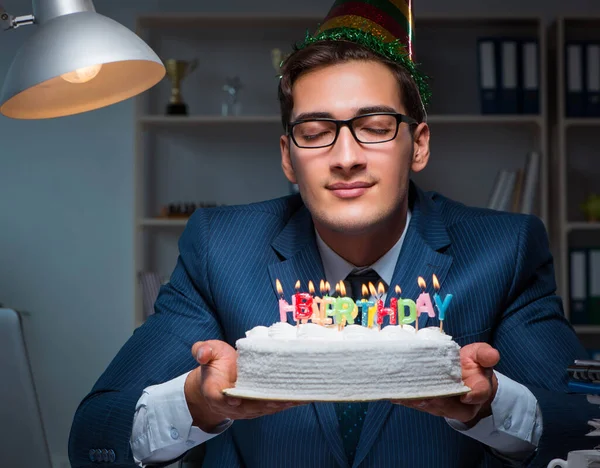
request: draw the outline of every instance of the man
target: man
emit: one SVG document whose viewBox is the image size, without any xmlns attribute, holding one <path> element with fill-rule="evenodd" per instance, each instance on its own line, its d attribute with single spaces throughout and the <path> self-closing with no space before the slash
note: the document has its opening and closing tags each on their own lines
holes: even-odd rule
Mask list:
<svg viewBox="0 0 600 468">
<path fill-rule="evenodd" d="M 410 64 L 338 33 L 310 42 L 285 61 L 279 94 L 286 133 L 281 139 L 282 169 L 289 180 L 299 186 L 301 195 L 247 206 L 200 210 L 191 218 L 179 244 L 180 255 L 170 283 L 161 289 L 154 315 L 131 337 L 76 412 L 70 440 L 70 456 L 73 467 L 92 466 L 91 461 L 114 459 L 118 466 L 148 466 L 174 461 L 195 445 L 206 443 L 205 467 L 369 467 L 408 466 L 412 467 L 545 466 L 550 459 L 572 450 L 594 446 L 584 435 L 593 408 L 582 397 L 566 396 L 566 366 L 586 355 L 561 311 L 545 230 L 537 218 L 469 208 L 434 193 L 424 193 L 408 180 L 411 171 L 423 171 L 429 160 L 429 132 L 422 103 L 423 91 Z M 405 297 L 417 297 L 416 277 L 438 275 L 444 289 L 456 295 L 444 327 L 460 345 L 464 382 L 473 390 L 464 396 L 413 402 L 372 402 L 351 417 L 360 437 L 346 444 L 347 423 L 334 404 L 255 401 L 224 397 L 221 390 L 234 386 L 236 375 L 235 341 L 256 325 L 270 325 L 278 319 L 275 277 L 290 291 L 297 278 L 304 282 L 325 278 L 333 284 L 366 267 L 388 285 L 401 284 Z M 358 366 L 364 356 L 354 356 Z"/>
</svg>

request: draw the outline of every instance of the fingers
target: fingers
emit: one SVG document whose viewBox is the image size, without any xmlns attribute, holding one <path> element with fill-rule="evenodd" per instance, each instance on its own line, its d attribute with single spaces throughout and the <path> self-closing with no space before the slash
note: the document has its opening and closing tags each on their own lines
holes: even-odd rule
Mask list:
<svg viewBox="0 0 600 468">
<path fill-rule="evenodd" d="M 477 414 L 480 408 L 480 405 L 463 404 L 458 397 L 446 397 L 444 398 L 438 398 L 418 400 L 393 400 L 392 403 L 399 404 L 419 411 L 428 413 L 436 416 L 449 418 L 464 422 L 472 420 Z"/>
<path fill-rule="evenodd" d="M 481 367 L 488 368 L 494 367 L 499 362 L 500 358 L 499 352 L 487 343 L 480 342 L 467 345 L 461 348 L 461 361 L 468 360 L 472 361 Z"/>
<path fill-rule="evenodd" d="M 479 363 L 482 367 L 491 368 L 497 365 L 500 359 L 500 355 L 498 351 L 490 346 L 489 345 L 485 346 L 480 346 L 477 350 L 475 361 Z"/>
<path fill-rule="evenodd" d="M 202 365 L 206 365 L 214 360 L 225 359 L 231 359 L 235 360 L 236 356 L 235 349 L 225 342 L 216 340 L 208 340 L 210 341 L 198 342 L 192 346 L 192 354 L 198 363 Z"/>
<path fill-rule="evenodd" d="M 304 402 L 288 402 L 251 400 L 235 398 L 226 398 L 226 403 L 229 407 L 225 410 L 228 418 L 235 420 L 238 419 L 250 419 L 273 414 L 298 406 L 305 404 Z"/>
</svg>

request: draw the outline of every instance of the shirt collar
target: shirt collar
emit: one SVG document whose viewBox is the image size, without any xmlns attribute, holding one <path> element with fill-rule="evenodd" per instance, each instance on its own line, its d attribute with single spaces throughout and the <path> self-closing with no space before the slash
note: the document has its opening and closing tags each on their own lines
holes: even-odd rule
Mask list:
<svg viewBox="0 0 600 468">
<path fill-rule="evenodd" d="M 374 270 L 385 284 L 388 288 L 392 279 L 395 268 L 408 228 L 411 218 L 411 213 L 408 209 L 406 222 L 404 230 L 401 236 L 394 246 L 372 265 L 359 267 L 352 264 L 341 257 L 326 244 L 315 229 L 317 246 L 321 257 L 327 282 L 333 285 L 343 280 L 353 271 L 359 272 L 370 268 Z"/>
</svg>

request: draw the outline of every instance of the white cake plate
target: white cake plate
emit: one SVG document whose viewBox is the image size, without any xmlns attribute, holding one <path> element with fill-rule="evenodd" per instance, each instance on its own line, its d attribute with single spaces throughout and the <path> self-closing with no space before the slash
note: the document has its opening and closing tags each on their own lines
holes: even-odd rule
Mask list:
<svg viewBox="0 0 600 468">
<path fill-rule="evenodd" d="M 295 402 L 333 402 L 346 401 L 351 402 L 368 401 L 391 400 L 414 400 L 458 396 L 463 395 L 472 390 L 468 387 L 464 386 L 464 390 L 450 393 L 441 392 L 441 393 L 422 394 L 410 396 L 404 395 L 381 395 L 369 398 L 365 398 L 357 396 L 353 397 L 337 397 L 329 395 L 316 395 L 312 398 L 305 396 L 300 397 L 291 393 L 288 395 L 277 393 L 268 394 L 268 393 L 238 388 L 231 388 L 223 390 L 223 394 L 227 396 L 253 400 Z"/>
</svg>

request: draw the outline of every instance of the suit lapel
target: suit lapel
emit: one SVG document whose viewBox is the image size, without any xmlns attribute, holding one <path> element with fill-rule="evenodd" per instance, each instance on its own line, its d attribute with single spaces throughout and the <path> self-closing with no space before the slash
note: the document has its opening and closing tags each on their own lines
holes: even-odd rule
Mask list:
<svg viewBox="0 0 600 468">
<path fill-rule="evenodd" d="M 393 295 L 395 285 L 399 285 L 402 290 L 402 298 L 416 300 L 422 292 L 417 282 L 418 277 L 422 276 L 427 284 L 426 292 L 430 294 L 433 300 L 434 289 L 431 276 L 435 274 L 442 285 L 452 264 L 452 257 L 439 252 L 449 245 L 450 241 L 445 227 L 434 203 L 422 192 L 411 183 L 410 196 L 412 218 L 396 265 L 386 302 L 389 306 L 389 301 Z M 368 453 L 387 419 L 393 406 L 389 401 L 370 402 L 362 431 L 355 459 L 354 466 L 358 466 Z M 427 326 L 429 318 L 427 314 L 422 314 L 419 318 L 419 329 Z"/>
</svg>

